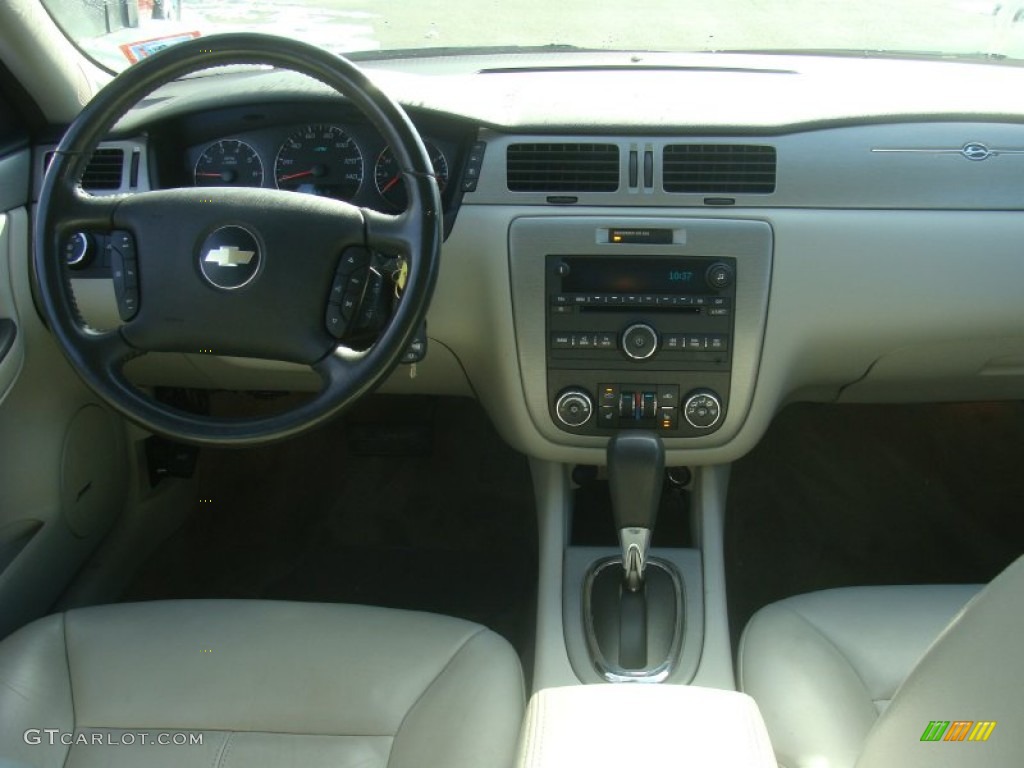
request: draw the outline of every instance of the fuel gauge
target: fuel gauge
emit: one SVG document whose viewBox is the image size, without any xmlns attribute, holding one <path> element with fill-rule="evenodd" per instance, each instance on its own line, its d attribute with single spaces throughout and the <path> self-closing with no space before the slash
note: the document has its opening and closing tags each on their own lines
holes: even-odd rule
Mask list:
<svg viewBox="0 0 1024 768">
<path fill-rule="evenodd" d="M 374 174 L 376 187 L 382 198 L 393 208 L 397 210 L 405 210 L 407 203 L 407 195 L 404 182 L 396 159 L 390 147 L 386 147 L 377 157 Z M 449 169 L 447 161 L 443 153 L 433 144 L 425 141 L 425 147 L 441 192 L 443 193 L 449 179 Z"/>
</svg>

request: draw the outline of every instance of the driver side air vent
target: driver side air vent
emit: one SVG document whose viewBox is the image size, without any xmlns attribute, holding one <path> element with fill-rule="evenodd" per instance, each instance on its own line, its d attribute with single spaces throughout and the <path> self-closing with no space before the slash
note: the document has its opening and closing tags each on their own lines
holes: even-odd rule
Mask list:
<svg viewBox="0 0 1024 768">
<path fill-rule="evenodd" d="M 121 188 L 125 154 L 123 149 L 117 148 L 100 148 L 95 151 L 92 158 L 87 166 L 82 179 L 82 187 L 87 190 L 116 190 Z"/>
<path fill-rule="evenodd" d="M 98 148 L 94 153 L 84 172 L 81 182 L 83 189 L 91 191 L 110 190 L 119 190 L 122 186 L 125 152 L 123 148 Z M 48 169 L 55 152 L 50 151 L 45 154 L 44 161 L 44 171 Z"/>
<path fill-rule="evenodd" d="M 510 191 L 527 192 L 616 192 L 619 187 L 619 147 L 613 144 L 575 143 L 523 143 L 510 145 L 507 150 L 507 186 Z"/>
<path fill-rule="evenodd" d="M 665 146 L 663 156 L 663 181 L 665 191 L 677 193 L 713 194 L 774 193 L 776 183 L 776 149 L 771 146 L 749 145 L 677 144 Z"/>
</svg>

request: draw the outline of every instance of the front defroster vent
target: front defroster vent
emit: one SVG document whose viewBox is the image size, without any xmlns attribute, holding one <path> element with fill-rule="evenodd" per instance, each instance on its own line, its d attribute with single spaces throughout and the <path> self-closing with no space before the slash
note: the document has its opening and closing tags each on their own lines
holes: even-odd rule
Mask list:
<svg viewBox="0 0 1024 768">
<path fill-rule="evenodd" d="M 507 186 L 510 191 L 525 192 L 616 192 L 619 187 L 619 147 L 613 144 L 575 143 L 523 143 L 510 145 L 507 150 Z"/>
<path fill-rule="evenodd" d="M 677 193 L 710 194 L 765 194 L 774 192 L 776 183 L 776 150 L 773 146 L 708 144 L 679 144 L 665 146 L 663 156 L 663 182 L 665 191 Z"/>
</svg>

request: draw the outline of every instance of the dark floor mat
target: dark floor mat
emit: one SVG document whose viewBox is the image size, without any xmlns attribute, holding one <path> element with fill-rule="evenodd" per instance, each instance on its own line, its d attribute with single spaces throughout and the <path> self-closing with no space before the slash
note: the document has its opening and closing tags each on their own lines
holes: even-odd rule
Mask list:
<svg viewBox="0 0 1024 768">
<path fill-rule="evenodd" d="M 204 449 L 199 463 L 200 489 L 197 512 L 147 565 L 124 595 L 125 600 L 176 598 L 256 598 L 363 603 L 430 611 L 476 620 L 507 636 L 525 658 L 532 646 L 536 573 L 536 523 L 528 463 L 500 439 L 476 402 L 457 398 L 373 397 L 345 419 L 297 439 L 264 448 L 236 451 Z M 236 402 L 225 407 L 233 413 L 246 410 Z"/>
<path fill-rule="evenodd" d="M 754 610 L 769 602 L 803 592 L 847 585 L 987 582 L 1024 551 L 1024 475 L 1019 458 L 1024 454 L 1024 407 L 1019 403 L 991 404 L 875 406 L 792 405 L 781 412 L 758 447 L 732 467 L 728 501 L 725 550 L 730 614 L 734 643 Z"/>
</svg>

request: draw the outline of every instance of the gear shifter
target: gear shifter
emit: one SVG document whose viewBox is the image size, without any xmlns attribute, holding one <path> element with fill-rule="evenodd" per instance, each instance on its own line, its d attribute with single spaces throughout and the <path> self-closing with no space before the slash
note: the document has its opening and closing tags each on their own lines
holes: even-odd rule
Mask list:
<svg viewBox="0 0 1024 768">
<path fill-rule="evenodd" d="M 648 550 L 660 500 L 664 471 L 664 447 L 661 439 L 656 433 L 641 431 L 623 431 L 610 438 L 607 449 L 608 475 L 613 515 L 621 546 L 625 586 L 631 592 L 638 592 L 643 585 Z"/>
</svg>

